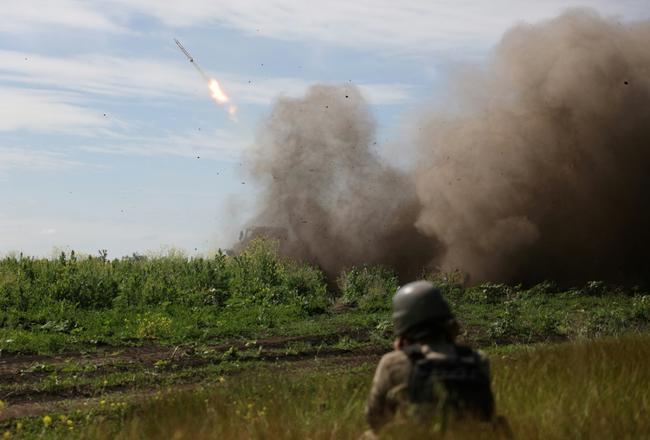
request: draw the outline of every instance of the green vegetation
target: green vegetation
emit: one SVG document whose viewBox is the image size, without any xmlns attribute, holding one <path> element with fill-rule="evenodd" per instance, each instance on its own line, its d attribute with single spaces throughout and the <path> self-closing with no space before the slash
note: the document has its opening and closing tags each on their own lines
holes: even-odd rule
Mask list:
<svg viewBox="0 0 650 440">
<path fill-rule="evenodd" d="M 336 292 L 329 289 L 325 275 L 317 268 L 278 257 L 274 242 L 255 241 L 241 256 L 229 256 L 219 253 L 209 258 L 188 258 L 178 253 L 157 257 L 136 256 L 110 260 L 105 255 L 81 257 L 73 253 L 61 255 L 56 260 L 11 256 L 0 260 L 0 353 L 36 353 L 47 354 L 69 351 L 93 351 L 105 346 L 203 344 L 279 336 L 317 335 L 330 338 L 343 332 L 363 341 L 372 340 L 378 345 L 386 344 L 391 335 L 388 314 L 391 296 L 399 284 L 397 278 L 389 269 L 378 267 L 354 268 L 339 275 Z M 433 279 L 441 285 L 466 330 L 465 339 L 482 345 L 598 337 L 648 329 L 650 321 L 650 297 L 644 290 L 615 288 L 593 281 L 580 288 L 561 289 L 549 282 L 531 287 L 486 284 L 466 289 L 457 281 L 460 277 L 452 275 Z"/>
<path fill-rule="evenodd" d="M 46 427 L 42 417 L 21 420 L 21 432 L 29 437 L 119 439 L 154 438 L 196 439 L 301 438 L 358 438 L 365 428 L 362 413 L 374 363 L 330 365 L 314 362 L 307 368 L 289 370 L 281 364 L 218 380 L 212 385 L 186 392 L 158 394 L 138 405 L 108 402 L 89 410 L 64 415 L 50 414 L 50 424 Z M 650 355 L 650 336 L 626 336 L 617 338 L 550 345 L 524 346 L 492 352 L 493 382 L 499 412 L 508 418 L 516 438 L 537 439 L 594 438 L 646 438 L 650 433 L 650 402 L 646 395 L 650 372 L 645 366 Z M 452 432 L 446 438 L 491 438 L 491 431 L 483 426 L 470 426 Z M 418 438 L 421 433 L 399 420 L 386 433 L 385 438 Z M 4 428 L 16 433 L 16 421 L 5 423 Z M 69 430 L 69 419 L 76 429 Z"/>
<path fill-rule="evenodd" d="M 0 348 L 5 352 L 27 352 L 49 353 L 68 349 L 91 348 L 95 346 L 129 344 L 156 341 L 169 344 L 187 341 L 205 341 L 228 337 L 249 335 L 262 329 L 269 329 L 324 312 L 329 303 L 323 274 L 317 269 L 278 258 L 272 243 L 256 242 L 241 256 L 231 257 L 219 252 L 212 258 L 186 258 L 175 253 L 161 258 L 136 256 L 108 261 L 105 256 L 80 258 L 74 254 L 63 254 L 56 260 L 8 257 L 0 261 Z"/>
<path fill-rule="evenodd" d="M 360 268 L 354 268 L 341 274 L 339 278 L 339 288 L 341 293 L 340 300 L 342 304 L 368 311 L 389 309 L 392 295 L 399 286 L 399 282 L 395 274 L 383 267 L 362 267 Z"/>
<path fill-rule="evenodd" d="M 363 430 L 362 407 L 377 357 L 388 349 L 392 335 L 389 302 L 400 281 L 391 270 L 381 267 L 357 267 L 340 274 L 334 284 L 317 268 L 280 258 L 273 242 L 255 241 L 243 254 L 188 258 L 178 253 L 155 257 L 136 256 L 111 260 L 104 254 L 82 257 L 71 252 L 49 260 L 10 255 L 0 262 L 0 408 L 0 434 L 15 438 L 356 438 Z M 650 436 L 649 400 L 643 395 L 650 378 L 644 364 L 649 352 L 650 294 L 642 288 L 621 288 L 594 281 L 576 288 L 561 288 L 549 282 L 527 287 L 488 283 L 466 289 L 459 273 L 428 276 L 441 287 L 461 322 L 461 340 L 492 352 L 495 389 L 500 410 L 507 415 L 518 438 L 637 438 Z M 475 438 L 491 434 L 483 428 L 470 427 L 448 438 Z M 396 425 L 387 437 L 403 438 L 403 426 Z"/>
</svg>

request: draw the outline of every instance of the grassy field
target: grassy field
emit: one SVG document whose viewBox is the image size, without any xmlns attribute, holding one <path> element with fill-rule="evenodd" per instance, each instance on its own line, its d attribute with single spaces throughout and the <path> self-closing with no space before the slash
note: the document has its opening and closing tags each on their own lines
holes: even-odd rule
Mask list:
<svg viewBox="0 0 650 440">
<path fill-rule="evenodd" d="M 355 438 L 363 431 L 362 408 L 374 365 L 391 343 L 390 299 L 398 284 L 396 276 L 384 267 L 356 267 L 329 281 L 319 269 L 279 258 L 272 243 L 258 242 L 237 258 L 219 253 L 209 258 L 189 258 L 177 253 L 154 257 L 135 256 L 110 261 L 104 253 L 94 257 L 65 254 L 51 260 L 12 256 L 0 260 L 0 431 L 10 438 L 294 438 Z M 495 386 L 499 406 L 520 438 L 637 438 L 648 436 L 648 399 L 643 393 L 650 383 L 644 364 L 649 354 L 650 296 L 644 288 L 610 286 L 598 281 L 575 287 L 544 283 L 530 287 L 487 284 L 465 288 L 457 274 L 428 276 L 440 286 L 462 324 L 462 341 L 486 349 L 492 354 Z M 458 438 L 477 435 L 474 431 L 456 434 Z M 398 427 L 386 437 L 402 437 Z"/>
<path fill-rule="evenodd" d="M 304 439 L 357 438 L 365 428 L 362 411 L 374 364 L 368 360 L 359 362 L 312 361 L 298 365 L 277 364 L 218 379 L 214 383 L 193 390 L 158 394 L 137 405 L 122 406 L 120 402 L 108 402 L 98 409 L 65 415 L 50 414 L 51 422 L 47 427 L 42 418 L 24 420 L 19 435 L 27 437 L 54 438 L 138 439 L 143 438 L 204 439 L 230 438 L 234 439 L 265 438 Z M 499 412 L 507 417 L 517 438 L 535 439 L 646 438 L 650 435 L 650 400 L 647 394 L 650 372 L 646 367 L 650 352 L 650 336 L 627 336 L 599 340 L 547 345 L 508 347 L 492 351 L 493 383 Z M 484 426 L 471 426 L 450 433 L 446 438 L 493 438 L 491 431 Z M 385 433 L 385 438 L 417 438 L 403 434 L 413 430 L 399 421 Z M 14 421 L 4 428 L 17 435 Z"/>
</svg>

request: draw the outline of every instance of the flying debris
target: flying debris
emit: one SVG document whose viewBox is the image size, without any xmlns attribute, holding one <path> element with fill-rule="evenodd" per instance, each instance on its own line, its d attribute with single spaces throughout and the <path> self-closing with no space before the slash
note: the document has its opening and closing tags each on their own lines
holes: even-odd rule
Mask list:
<svg viewBox="0 0 650 440">
<path fill-rule="evenodd" d="M 174 41 L 178 47 L 201 76 L 208 84 L 208 88 L 210 91 L 210 95 L 214 101 L 220 105 L 224 105 L 228 104 L 227 109 L 230 118 L 234 121 L 236 121 L 237 108 L 234 104 L 230 103 L 230 97 L 224 92 L 219 83 L 216 79 L 208 76 L 194 59 L 194 58 L 178 39 L 174 38 Z"/>
</svg>

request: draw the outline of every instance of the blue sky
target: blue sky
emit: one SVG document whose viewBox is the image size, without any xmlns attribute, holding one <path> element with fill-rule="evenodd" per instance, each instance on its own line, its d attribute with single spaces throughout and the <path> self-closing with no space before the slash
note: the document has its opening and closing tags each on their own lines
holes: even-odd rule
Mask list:
<svg viewBox="0 0 650 440">
<path fill-rule="evenodd" d="M 113 256 L 177 247 L 192 252 L 208 252 L 228 245 L 238 232 L 233 227 L 251 216 L 256 190 L 241 164 L 242 156 L 254 141 L 256 130 L 277 96 L 300 96 L 310 84 L 350 82 L 360 87 L 377 120 L 379 143 L 394 144 L 400 133 L 400 117 L 425 104 L 436 103 L 444 93 L 446 80 L 458 65 L 483 63 L 501 36 L 511 25 L 548 19 L 570 7 L 587 6 L 626 22 L 650 17 L 648 1 L 572 0 L 415 1 L 367 0 L 360 1 L 216 0 L 1 0 L 0 27 L 0 254 L 16 251 L 34 255 L 50 255 L 54 249 L 70 249 L 93 254 L 104 248 Z M 236 122 L 209 98 L 206 85 L 176 47 L 172 38 L 179 38 L 205 70 L 219 81 L 239 109 Z M 399 148 L 384 148 L 388 160 L 399 160 Z"/>
</svg>

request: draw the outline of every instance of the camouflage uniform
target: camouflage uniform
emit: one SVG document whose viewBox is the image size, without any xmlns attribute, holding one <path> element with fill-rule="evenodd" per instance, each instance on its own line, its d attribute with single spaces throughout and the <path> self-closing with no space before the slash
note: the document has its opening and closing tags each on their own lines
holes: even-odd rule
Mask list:
<svg viewBox="0 0 650 440">
<path fill-rule="evenodd" d="M 367 402 L 365 411 L 366 419 L 373 432 L 377 434 L 384 425 L 391 421 L 398 412 L 407 417 L 411 417 L 413 413 L 405 414 L 409 406 L 407 392 L 409 377 L 411 372 L 412 364 L 406 353 L 401 350 L 395 350 L 383 356 L 376 370 L 371 389 Z M 422 345 L 422 351 L 428 359 L 442 359 L 456 355 L 454 345 L 450 343 L 431 343 Z M 489 364 L 488 360 L 482 353 L 478 352 L 481 360 L 480 367 L 486 377 L 490 377 Z M 431 419 L 436 415 L 429 412 Z"/>
<path fill-rule="evenodd" d="M 458 331 L 458 324 L 440 290 L 430 282 L 422 280 L 406 284 L 398 289 L 392 300 L 393 310 L 392 317 L 397 346 L 404 348 L 384 355 L 376 370 L 366 408 L 366 419 L 372 430 L 365 433 L 363 438 L 375 438 L 382 428 L 398 414 L 404 415 L 401 419 L 414 422 L 415 428 L 431 427 L 445 431 L 448 421 L 463 419 L 469 415 L 480 421 L 488 421 L 494 417 L 494 402 L 489 383 L 490 374 L 488 361 L 482 353 L 454 344 Z M 452 368 L 459 376 L 450 376 L 438 382 L 432 374 L 434 367 L 444 377 L 445 368 Z M 471 403 L 469 407 L 459 412 L 459 404 Z M 467 381 L 462 378 L 462 374 L 467 374 Z M 449 400 L 450 392 L 455 396 Z"/>
</svg>

